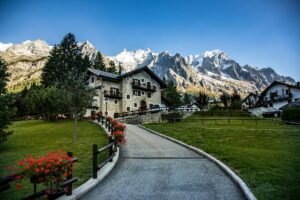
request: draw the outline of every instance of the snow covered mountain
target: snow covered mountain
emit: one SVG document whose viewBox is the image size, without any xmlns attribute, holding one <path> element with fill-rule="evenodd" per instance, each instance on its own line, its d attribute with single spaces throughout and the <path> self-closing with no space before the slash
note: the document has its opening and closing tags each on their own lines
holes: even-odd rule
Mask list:
<svg viewBox="0 0 300 200">
<path fill-rule="evenodd" d="M 173 55 L 167 52 L 155 53 L 149 49 L 143 50 L 129 51 L 125 50 L 115 56 L 105 58 L 108 60 L 112 60 L 118 65 L 126 71 L 147 65 L 162 79 L 175 81 L 180 90 L 193 93 L 202 90 L 206 91 L 211 94 L 219 94 L 224 91 L 232 93 L 235 90 L 245 95 L 250 92 L 263 89 L 273 81 L 275 80 L 295 83 L 295 80 L 290 77 L 279 76 L 272 68 L 265 68 L 259 69 L 248 65 L 242 66 L 228 56 L 225 52 L 218 50 L 207 51 L 202 54 L 184 57 L 177 53 Z M 10 79 L 8 86 L 11 90 L 17 90 L 23 87 L 30 82 L 39 82 L 40 78 L 41 70 L 46 62 L 52 47 L 48 45 L 45 41 L 39 40 L 34 41 L 26 41 L 20 44 L 6 44 L 0 43 L 0 56 L 5 59 L 9 65 Z M 80 44 L 81 51 L 92 60 L 94 59 L 98 50 L 88 41 Z"/>
</svg>

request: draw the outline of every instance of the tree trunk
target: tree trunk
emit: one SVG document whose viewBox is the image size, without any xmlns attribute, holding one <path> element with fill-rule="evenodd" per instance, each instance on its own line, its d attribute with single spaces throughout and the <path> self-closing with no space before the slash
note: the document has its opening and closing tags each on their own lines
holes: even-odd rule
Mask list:
<svg viewBox="0 0 300 200">
<path fill-rule="evenodd" d="M 74 143 L 77 139 L 77 131 L 78 127 L 77 129 L 78 119 L 78 115 L 76 114 L 74 114 L 73 129 L 73 141 Z"/>
</svg>

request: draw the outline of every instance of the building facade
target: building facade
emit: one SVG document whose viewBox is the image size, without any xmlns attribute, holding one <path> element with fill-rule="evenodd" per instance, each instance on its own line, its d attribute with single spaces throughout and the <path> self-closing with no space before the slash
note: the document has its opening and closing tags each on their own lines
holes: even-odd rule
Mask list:
<svg viewBox="0 0 300 200">
<path fill-rule="evenodd" d="M 291 102 L 300 101 L 300 86 L 299 81 L 296 85 L 292 85 L 287 83 L 276 81 L 275 81 L 267 87 L 259 96 L 257 95 L 255 96 L 250 94 L 250 95 L 246 97 L 247 98 L 243 100 L 244 105 L 248 102 L 254 100 L 255 104 L 250 106 L 248 105 L 248 111 L 258 116 L 262 116 L 264 113 L 275 112 L 279 111 L 281 108 Z"/>
<path fill-rule="evenodd" d="M 97 96 L 94 97 L 95 100 L 93 105 L 93 109 L 89 109 L 85 115 L 90 116 L 94 113 L 100 111 L 104 114 L 107 112 L 107 115 L 112 116 L 116 113 L 128 112 L 133 111 L 140 111 L 145 110 L 150 108 L 154 105 L 161 104 L 161 90 L 166 87 L 165 83 L 158 77 L 147 67 L 141 67 L 127 73 L 124 73 L 119 75 L 98 70 L 94 69 L 88 69 L 89 78 L 88 82 L 90 87 L 94 88 L 96 92 Z"/>
</svg>

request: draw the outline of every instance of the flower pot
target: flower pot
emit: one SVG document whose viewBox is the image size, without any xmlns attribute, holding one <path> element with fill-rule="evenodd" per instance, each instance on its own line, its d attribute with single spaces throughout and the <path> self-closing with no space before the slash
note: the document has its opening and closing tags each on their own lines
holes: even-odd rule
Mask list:
<svg viewBox="0 0 300 200">
<path fill-rule="evenodd" d="M 55 189 L 50 189 L 46 191 L 47 199 L 49 200 L 53 200 L 63 195 L 64 193 L 64 191 L 58 191 Z"/>
<path fill-rule="evenodd" d="M 30 178 L 30 182 L 34 184 L 38 184 L 42 183 L 46 181 L 46 177 L 44 176 L 33 176 L 31 177 Z"/>
</svg>

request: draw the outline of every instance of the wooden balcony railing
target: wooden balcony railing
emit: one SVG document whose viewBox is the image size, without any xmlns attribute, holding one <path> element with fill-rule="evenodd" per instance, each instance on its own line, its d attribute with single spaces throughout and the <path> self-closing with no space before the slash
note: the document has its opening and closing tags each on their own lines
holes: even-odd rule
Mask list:
<svg viewBox="0 0 300 200">
<path fill-rule="evenodd" d="M 132 82 L 132 88 L 134 89 L 138 89 L 146 91 L 154 92 L 158 90 L 157 89 L 156 86 L 146 84 L 144 85 L 137 82 Z"/>
<path fill-rule="evenodd" d="M 121 92 L 109 91 L 104 91 L 104 97 L 112 98 L 121 99 L 122 97 L 122 93 Z"/>
</svg>

